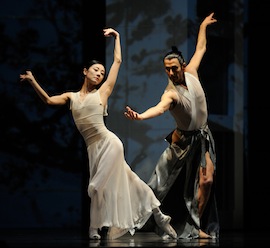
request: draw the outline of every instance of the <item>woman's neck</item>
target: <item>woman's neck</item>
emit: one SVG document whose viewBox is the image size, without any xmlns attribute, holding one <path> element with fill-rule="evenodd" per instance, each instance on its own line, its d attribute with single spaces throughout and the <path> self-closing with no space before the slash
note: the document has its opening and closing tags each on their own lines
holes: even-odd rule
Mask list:
<svg viewBox="0 0 270 248">
<path fill-rule="evenodd" d="M 84 84 L 80 91 L 81 93 L 86 94 L 87 94 L 92 91 L 96 89 L 95 85 L 85 84 Z"/>
</svg>

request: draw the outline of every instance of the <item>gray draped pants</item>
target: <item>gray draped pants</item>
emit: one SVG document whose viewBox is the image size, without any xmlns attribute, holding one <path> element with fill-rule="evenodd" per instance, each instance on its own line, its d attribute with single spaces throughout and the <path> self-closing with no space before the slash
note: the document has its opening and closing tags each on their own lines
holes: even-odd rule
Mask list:
<svg viewBox="0 0 270 248">
<path fill-rule="evenodd" d="M 216 169 L 216 165 L 215 144 L 210 130 L 207 124 L 204 128 L 194 131 L 184 131 L 178 130 L 180 140 L 176 143 L 171 143 L 171 133 L 165 138 L 169 143 L 169 145 L 162 154 L 148 182 L 148 184 L 153 190 L 158 199 L 162 202 L 161 208 L 165 214 L 171 215 L 172 219 L 171 223 L 178 234 L 178 238 L 198 238 L 199 228 L 216 238 L 219 238 L 219 223 L 214 190 L 215 182 L 213 185 L 210 198 L 205 211 L 201 220 L 199 219 L 197 195 L 199 184 L 199 170 L 200 166 L 205 166 L 205 152 L 209 151 L 211 159 Z M 155 231 L 160 235 L 161 230 L 155 225 Z"/>
</svg>

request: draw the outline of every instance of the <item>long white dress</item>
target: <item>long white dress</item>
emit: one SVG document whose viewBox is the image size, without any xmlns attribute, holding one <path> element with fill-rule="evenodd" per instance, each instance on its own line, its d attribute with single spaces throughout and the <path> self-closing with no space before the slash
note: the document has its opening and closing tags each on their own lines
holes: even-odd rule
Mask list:
<svg viewBox="0 0 270 248">
<path fill-rule="evenodd" d="M 89 179 L 88 194 L 91 199 L 90 216 L 90 228 L 96 228 L 109 227 L 108 236 L 109 239 L 114 239 L 123 235 L 128 231 L 133 235 L 136 228 L 140 229 L 150 217 L 154 208 L 160 206 L 160 202 L 155 196 L 151 188 L 133 172 L 125 160 L 123 144 L 119 138 L 105 126 L 104 118 L 107 114 L 107 107 L 102 104 L 100 97 L 99 89 L 88 94 L 84 100 L 80 100 L 80 93 L 76 92 L 72 93 L 70 107 L 76 126 L 83 137 L 86 143 L 89 161 L 90 178 Z"/>
</svg>

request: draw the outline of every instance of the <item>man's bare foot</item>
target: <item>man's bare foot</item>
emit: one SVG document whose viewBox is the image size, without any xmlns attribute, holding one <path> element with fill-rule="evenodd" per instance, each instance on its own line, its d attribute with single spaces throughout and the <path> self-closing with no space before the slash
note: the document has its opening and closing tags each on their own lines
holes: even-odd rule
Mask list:
<svg viewBox="0 0 270 248">
<path fill-rule="evenodd" d="M 199 232 L 199 238 L 202 239 L 212 239 L 212 237 L 206 233 L 204 232 L 200 229 Z"/>
</svg>

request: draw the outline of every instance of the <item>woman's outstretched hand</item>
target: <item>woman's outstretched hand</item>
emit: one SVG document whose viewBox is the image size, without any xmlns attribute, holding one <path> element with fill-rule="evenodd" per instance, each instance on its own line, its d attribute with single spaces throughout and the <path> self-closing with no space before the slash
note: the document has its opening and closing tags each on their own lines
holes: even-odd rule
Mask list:
<svg viewBox="0 0 270 248">
<path fill-rule="evenodd" d="M 114 37 L 119 36 L 119 33 L 115 30 L 112 28 L 105 28 L 107 29 L 103 29 L 104 36 L 107 37 L 112 37 L 110 36 Z"/>
<path fill-rule="evenodd" d="M 29 81 L 33 81 L 34 79 L 34 77 L 31 71 L 26 71 L 26 73 L 24 74 L 20 74 L 20 81 L 28 80 Z"/>
</svg>

